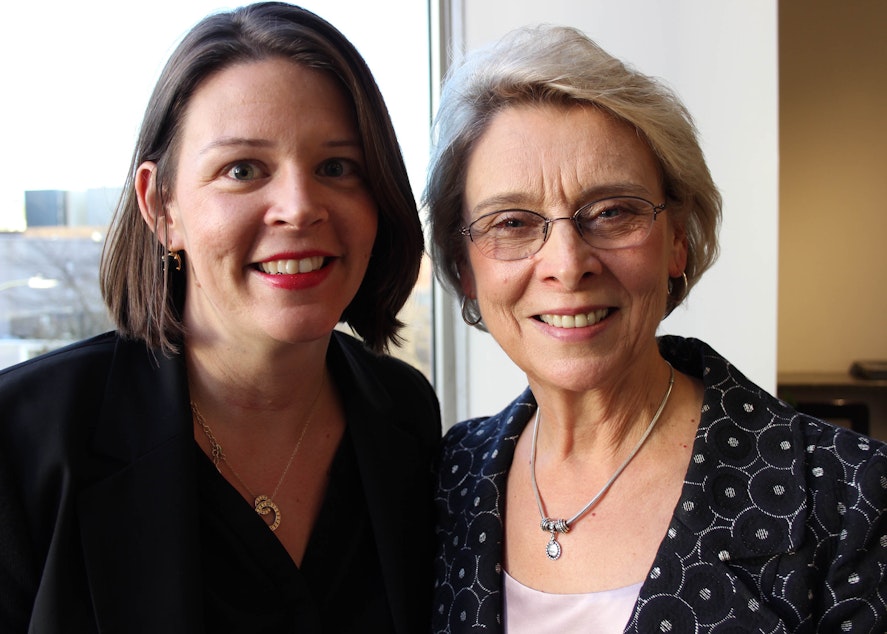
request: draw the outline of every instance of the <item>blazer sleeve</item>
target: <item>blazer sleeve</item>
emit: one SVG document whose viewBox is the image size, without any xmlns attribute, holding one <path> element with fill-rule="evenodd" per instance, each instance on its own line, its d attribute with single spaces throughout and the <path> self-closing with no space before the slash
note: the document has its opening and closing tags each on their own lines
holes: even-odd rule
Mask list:
<svg viewBox="0 0 887 634">
<path fill-rule="evenodd" d="M 832 447 L 812 449 L 812 479 L 826 481 L 829 486 L 812 485 L 812 512 L 817 523 L 827 528 L 830 537 L 823 540 L 820 547 L 824 552 L 810 564 L 815 566 L 824 561 L 823 579 L 825 612 L 818 619 L 817 632 L 846 632 L 852 623 L 852 631 L 887 632 L 887 507 L 887 446 L 867 442 L 853 433 L 840 431 L 835 433 Z M 857 457 L 864 452 L 872 452 L 865 459 Z M 833 481 L 828 475 L 838 476 Z"/>
<path fill-rule="evenodd" d="M 0 630 L 10 633 L 27 631 L 33 599 L 37 587 L 36 568 L 33 550 L 26 521 L 26 514 L 19 495 L 6 453 L 7 447 L 0 446 L 0 579 Z"/>
<path fill-rule="evenodd" d="M 73 344 L 0 371 L 0 629 L 4 632 L 24 632 L 28 630 L 47 560 L 78 545 L 77 536 L 66 532 L 75 516 L 74 503 L 79 485 L 92 476 L 88 461 L 90 442 L 100 408 L 116 340 L 111 333 Z M 84 591 L 78 587 L 65 590 L 69 598 Z"/>
</svg>

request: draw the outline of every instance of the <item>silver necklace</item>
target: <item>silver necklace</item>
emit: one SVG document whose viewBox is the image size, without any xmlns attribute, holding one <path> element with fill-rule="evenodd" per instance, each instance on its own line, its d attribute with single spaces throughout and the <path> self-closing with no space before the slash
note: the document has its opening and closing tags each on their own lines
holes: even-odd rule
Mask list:
<svg viewBox="0 0 887 634">
<path fill-rule="evenodd" d="M 668 401 L 674 384 L 674 369 L 669 363 L 670 377 L 668 387 L 660 404 L 641 438 L 631 452 L 597 494 L 577 513 L 569 519 L 553 519 L 546 515 L 536 479 L 535 468 L 536 448 L 540 419 L 541 408 L 537 408 L 537 412 L 534 424 L 530 457 L 531 481 L 534 493 L 541 518 L 540 526 L 543 531 L 549 533 L 550 537 L 546 547 L 546 555 L 551 560 L 558 560 L 562 553 L 562 546 L 557 540 L 557 533 L 568 533 L 572 525 L 583 517 L 590 511 L 609 489 L 639 451 L 652 431 Z"/>
<path fill-rule="evenodd" d="M 271 531 L 276 531 L 281 522 L 281 512 L 278 506 L 274 501 L 305 436 L 325 381 L 325 372 L 306 416 L 300 435 L 285 467 L 271 495 L 255 495 L 228 460 L 219 443 L 195 402 L 191 400 L 191 406 L 195 421 L 202 429 L 210 445 L 211 451 L 211 459 L 217 470 L 221 474 L 221 463 L 224 462 L 238 481 L 254 499 L 254 509 L 261 517 L 273 513 L 269 526 Z"/>
</svg>

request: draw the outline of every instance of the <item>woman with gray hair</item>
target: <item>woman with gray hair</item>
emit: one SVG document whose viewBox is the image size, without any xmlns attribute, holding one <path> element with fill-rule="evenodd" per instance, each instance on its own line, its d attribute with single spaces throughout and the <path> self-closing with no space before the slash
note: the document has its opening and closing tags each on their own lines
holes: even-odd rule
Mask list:
<svg viewBox="0 0 887 634">
<path fill-rule="evenodd" d="M 883 444 L 799 413 L 752 383 L 716 351 L 699 340 L 655 335 L 661 320 L 682 301 L 715 259 L 722 203 L 702 154 L 690 115 L 670 89 L 616 60 L 574 28 L 542 27 L 517 30 L 490 48 L 473 53 L 449 76 L 443 89 L 425 201 L 430 211 L 432 254 L 438 276 L 461 301 L 464 321 L 487 330 L 526 375 L 530 387 L 497 415 L 462 422 L 448 432 L 438 467 L 435 632 L 727 632 L 825 631 L 882 632 L 887 622 L 887 588 L 883 565 L 887 551 L 887 449 Z"/>
</svg>

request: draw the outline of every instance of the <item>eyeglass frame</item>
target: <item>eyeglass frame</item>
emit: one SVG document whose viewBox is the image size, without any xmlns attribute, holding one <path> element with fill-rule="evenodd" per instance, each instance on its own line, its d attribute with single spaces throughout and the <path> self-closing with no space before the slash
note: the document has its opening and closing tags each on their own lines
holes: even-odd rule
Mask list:
<svg viewBox="0 0 887 634">
<path fill-rule="evenodd" d="M 546 243 L 550 234 L 550 227 L 556 222 L 562 220 L 571 220 L 573 225 L 583 242 L 594 248 L 609 250 L 616 250 L 640 245 L 649 237 L 654 223 L 660 213 L 667 210 L 667 201 L 658 205 L 640 196 L 625 195 L 610 196 L 585 203 L 576 210 L 573 215 L 549 218 L 540 213 L 531 210 L 516 208 L 502 209 L 486 213 L 459 229 L 459 234 L 467 237 L 478 249 L 481 254 L 488 258 L 500 261 L 516 261 L 529 258 L 539 253 Z M 596 246 L 589 243 L 577 219 L 581 212 L 606 200 L 629 199 L 641 201 L 649 205 L 652 211 L 650 223 L 645 236 L 635 244 L 616 247 L 608 247 Z M 483 219 L 496 214 L 506 213 L 510 211 L 528 213 L 543 219 L 542 231 L 543 239 L 538 249 L 522 257 L 507 259 L 498 258 L 485 253 L 475 241 L 471 233 L 471 228 Z"/>
</svg>

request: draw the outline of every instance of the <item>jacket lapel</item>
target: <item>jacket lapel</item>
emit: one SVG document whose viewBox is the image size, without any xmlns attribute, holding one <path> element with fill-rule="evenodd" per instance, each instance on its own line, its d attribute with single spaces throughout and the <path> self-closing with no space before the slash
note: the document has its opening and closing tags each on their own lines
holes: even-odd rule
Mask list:
<svg viewBox="0 0 887 634">
<path fill-rule="evenodd" d="M 711 350 L 668 337 L 661 339 L 668 359 L 680 370 L 703 379 L 706 388 L 700 422 L 679 502 L 650 572 L 641 589 L 634 619 L 625 631 L 645 632 L 654 630 L 693 631 L 700 624 L 706 628 L 728 618 L 741 622 L 748 631 L 781 631 L 781 619 L 762 598 L 777 582 L 775 576 L 780 556 L 802 548 L 807 518 L 806 483 L 802 470 L 805 448 L 802 438 L 794 436 L 788 416 L 775 415 L 776 402 L 733 369 Z"/>
<path fill-rule="evenodd" d="M 416 590 L 404 587 L 409 580 L 407 573 L 415 557 L 426 557 L 430 561 L 431 553 L 422 552 L 430 535 L 430 516 L 417 518 L 415 525 L 403 520 L 404 509 L 415 507 L 422 498 L 428 500 L 430 513 L 430 492 L 421 488 L 423 484 L 404 474 L 414 474 L 421 469 L 428 469 L 427 465 L 417 464 L 424 458 L 414 439 L 392 422 L 403 415 L 396 406 L 393 397 L 376 376 L 378 369 L 369 367 L 362 355 L 356 354 L 334 337 L 331 343 L 333 362 L 341 363 L 346 369 L 350 390 L 345 405 L 349 431 L 352 435 L 356 457 L 395 627 L 397 631 L 406 634 L 411 631 L 409 614 L 422 608 L 411 604 L 409 598 Z M 416 500 L 417 495 L 425 496 Z"/>
<path fill-rule="evenodd" d="M 140 631 L 199 632 L 201 628 L 197 494 L 195 489 L 193 436 L 184 367 L 181 359 L 156 358 L 140 343 L 118 342 L 95 438 L 95 451 L 108 459 L 96 483 L 81 491 L 77 506 L 88 577 L 99 627 L 104 631 L 125 631 L 138 622 Z"/>
<path fill-rule="evenodd" d="M 494 416 L 467 421 L 451 431 L 445 444 L 438 475 L 437 507 L 438 523 L 438 538 L 435 568 L 435 602 L 432 607 L 433 632 L 480 630 L 493 634 L 503 630 L 502 567 L 504 548 L 504 520 L 507 479 L 513 461 L 517 441 L 536 409 L 536 401 L 528 388 L 504 410 Z"/>
</svg>

